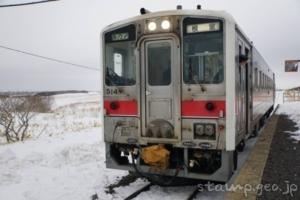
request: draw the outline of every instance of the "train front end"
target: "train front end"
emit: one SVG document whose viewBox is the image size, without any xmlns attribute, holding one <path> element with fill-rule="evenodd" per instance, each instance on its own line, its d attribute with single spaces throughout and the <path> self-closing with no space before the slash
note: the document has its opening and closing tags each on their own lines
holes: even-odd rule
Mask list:
<svg viewBox="0 0 300 200">
<path fill-rule="evenodd" d="M 235 137 L 233 116 L 227 111 L 235 110 L 226 106 L 226 101 L 234 100 L 233 93 L 226 97 L 226 79 L 231 78 L 231 73 L 225 70 L 230 62 L 234 63 L 233 52 L 229 51 L 232 38 L 229 33 L 234 30 L 234 24 L 226 14 L 222 13 L 206 11 L 186 11 L 180 10 L 145 14 L 107 27 L 103 33 L 104 109 L 104 137 L 106 145 L 106 163 L 108 168 L 120 169 L 134 171 L 147 177 L 151 175 L 174 176 L 196 179 L 222 181 L 227 181 L 234 170 L 234 159 Z"/>
</svg>

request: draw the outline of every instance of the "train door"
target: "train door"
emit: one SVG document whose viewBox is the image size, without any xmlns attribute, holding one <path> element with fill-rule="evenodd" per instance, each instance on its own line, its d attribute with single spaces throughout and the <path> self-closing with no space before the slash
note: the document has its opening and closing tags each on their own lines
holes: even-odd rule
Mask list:
<svg viewBox="0 0 300 200">
<path fill-rule="evenodd" d="M 251 126 L 250 122 L 251 122 L 253 117 L 252 114 L 253 113 L 252 110 L 253 106 L 252 105 L 253 92 L 252 77 L 253 76 L 252 71 L 253 73 L 252 66 L 252 61 L 251 63 L 252 58 L 250 54 L 250 49 L 246 47 L 245 50 L 245 55 L 249 58 L 247 63 L 245 64 L 246 88 L 246 124 L 247 134 L 250 134 L 251 132 Z"/>
<path fill-rule="evenodd" d="M 143 100 L 142 108 L 143 116 L 142 124 L 143 130 L 143 136 L 149 139 L 157 139 L 162 141 L 162 138 L 167 139 L 180 139 L 180 98 L 179 75 L 179 66 L 180 58 L 179 47 L 174 39 L 163 39 L 161 40 L 147 40 L 143 42 L 144 52 L 142 55 L 143 64 L 142 75 L 143 85 L 141 93 Z"/>
<path fill-rule="evenodd" d="M 238 66 L 238 106 L 239 120 L 238 129 L 240 134 L 246 132 L 247 122 L 247 98 L 247 86 L 246 81 L 247 83 L 246 76 L 247 73 L 246 66 L 244 63 L 239 63 Z M 242 43 L 239 43 L 239 58 L 244 52 Z"/>
</svg>

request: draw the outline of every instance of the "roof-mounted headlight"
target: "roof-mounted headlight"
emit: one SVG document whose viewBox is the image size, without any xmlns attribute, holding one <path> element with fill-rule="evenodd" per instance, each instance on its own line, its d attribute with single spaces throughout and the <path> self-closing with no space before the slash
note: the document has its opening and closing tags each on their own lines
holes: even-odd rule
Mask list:
<svg viewBox="0 0 300 200">
<path fill-rule="evenodd" d="M 161 23 L 161 28 L 164 30 L 170 29 L 171 25 L 170 21 L 168 20 L 163 20 Z"/>
<path fill-rule="evenodd" d="M 149 22 L 148 25 L 148 30 L 151 31 L 155 31 L 157 28 L 157 24 L 156 23 L 152 21 L 153 22 Z"/>
</svg>

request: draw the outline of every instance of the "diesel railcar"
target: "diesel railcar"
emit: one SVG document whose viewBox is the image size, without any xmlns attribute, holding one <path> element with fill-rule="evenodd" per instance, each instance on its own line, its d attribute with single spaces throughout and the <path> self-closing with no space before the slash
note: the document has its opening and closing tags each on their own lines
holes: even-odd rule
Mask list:
<svg viewBox="0 0 300 200">
<path fill-rule="evenodd" d="M 213 11 L 203 10 L 199 7 L 194 10 L 182 10 L 179 6 L 177 10 L 157 12 L 152 13 L 142 8 L 139 16 L 112 24 L 105 28 L 102 35 L 103 45 L 104 137 L 106 148 L 106 164 L 108 168 L 135 171 L 147 177 L 156 176 L 173 176 L 186 178 L 226 182 L 231 176 L 236 168 L 238 157 L 238 150 L 242 150 L 247 139 L 251 136 L 255 135 L 273 109 L 274 101 L 275 76 L 271 69 L 238 25 L 231 15 L 223 11 Z"/>
</svg>

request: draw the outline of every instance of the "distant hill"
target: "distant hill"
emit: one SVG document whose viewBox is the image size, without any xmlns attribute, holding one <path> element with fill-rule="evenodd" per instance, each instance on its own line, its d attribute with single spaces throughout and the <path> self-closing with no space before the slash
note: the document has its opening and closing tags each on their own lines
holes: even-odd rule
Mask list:
<svg viewBox="0 0 300 200">
<path fill-rule="evenodd" d="M 78 93 L 88 93 L 88 91 L 83 91 L 85 90 L 80 91 L 76 90 L 70 90 L 66 91 L 55 91 L 39 92 L 34 95 L 43 96 L 50 96 L 62 94 L 69 94 L 73 93 L 71 94 Z"/>
<path fill-rule="evenodd" d="M 66 94 L 83 93 L 88 93 L 88 91 L 82 90 L 67 90 L 63 91 L 49 91 L 31 92 L 0 92 L 0 96 L 2 97 L 19 96 L 51 96 L 61 94 Z"/>
</svg>

